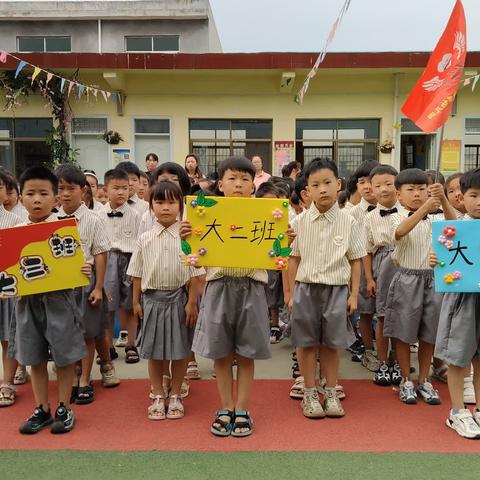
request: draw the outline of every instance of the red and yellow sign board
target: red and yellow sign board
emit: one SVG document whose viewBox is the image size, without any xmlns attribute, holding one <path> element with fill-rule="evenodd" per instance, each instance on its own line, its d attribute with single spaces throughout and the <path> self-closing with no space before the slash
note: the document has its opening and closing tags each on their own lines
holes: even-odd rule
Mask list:
<svg viewBox="0 0 480 480">
<path fill-rule="evenodd" d="M 85 262 L 75 218 L 60 221 L 48 222 L 4 229 L 0 230 L 0 296 L 15 297 L 66 289 L 88 285 L 89 279 L 79 271 Z"/>
</svg>

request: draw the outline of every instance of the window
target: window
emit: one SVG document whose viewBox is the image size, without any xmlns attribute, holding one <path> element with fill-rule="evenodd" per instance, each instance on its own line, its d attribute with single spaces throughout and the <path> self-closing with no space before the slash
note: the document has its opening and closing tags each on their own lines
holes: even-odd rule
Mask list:
<svg viewBox="0 0 480 480">
<path fill-rule="evenodd" d="M 378 146 L 380 121 L 376 119 L 350 120 L 296 120 L 296 159 L 305 165 L 317 157 L 328 158 L 338 163 L 339 175 L 345 178 L 351 175 L 361 162 L 368 159 L 377 159 L 378 155 L 377 144 Z"/>
<path fill-rule="evenodd" d="M 23 36 L 17 37 L 18 45 L 18 52 L 71 52 L 71 37 L 67 36 L 40 36 L 30 37 Z"/>
<path fill-rule="evenodd" d="M 129 36 L 125 37 L 125 48 L 126 52 L 175 52 L 179 51 L 179 35 L 163 35 L 161 36 Z"/>
<path fill-rule="evenodd" d="M 232 155 L 238 155 L 250 158 L 255 155 L 261 155 L 265 171 L 271 171 L 272 140 L 272 120 L 207 120 L 193 119 L 189 121 L 190 144 L 190 150 L 200 158 L 200 167 L 204 173 L 210 173 L 215 171 L 219 162 Z"/>
<path fill-rule="evenodd" d="M 464 166 L 463 171 L 467 171 L 480 166 L 480 118 L 465 118 L 465 136 L 464 159 Z"/>
<path fill-rule="evenodd" d="M 135 161 L 142 170 L 145 166 L 145 158 L 148 153 L 155 153 L 159 158 L 159 164 L 170 160 L 171 156 L 170 147 L 170 120 L 163 118 L 134 118 L 134 125 L 135 147 Z"/>
</svg>

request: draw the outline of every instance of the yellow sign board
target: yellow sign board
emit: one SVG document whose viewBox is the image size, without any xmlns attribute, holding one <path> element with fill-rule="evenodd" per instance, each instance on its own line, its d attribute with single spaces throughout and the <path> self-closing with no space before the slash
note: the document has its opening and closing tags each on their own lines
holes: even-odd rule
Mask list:
<svg viewBox="0 0 480 480">
<path fill-rule="evenodd" d="M 440 169 L 443 173 L 450 174 L 460 171 L 461 147 L 461 141 L 457 140 L 444 140 L 442 143 L 441 160 L 441 164 Z"/>
<path fill-rule="evenodd" d="M 235 267 L 276 270 L 286 269 L 287 259 L 291 250 L 288 246 L 287 234 L 289 201 L 285 199 L 269 199 L 222 197 L 206 197 L 201 193 L 196 197 L 188 195 L 186 207 L 187 219 L 192 227 L 192 235 L 182 242 L 182 249 L 187 264 L 201 266 Z"/>
<path fill-rule="evenodd" d="M 88 285 L 89 279 L 79 271 L 85 262 L 76 221 L 71 219 L 52 222 L 46 222 L 0 230 L 0 296 L 14 297 L 78 287 Z"/>
</svg>

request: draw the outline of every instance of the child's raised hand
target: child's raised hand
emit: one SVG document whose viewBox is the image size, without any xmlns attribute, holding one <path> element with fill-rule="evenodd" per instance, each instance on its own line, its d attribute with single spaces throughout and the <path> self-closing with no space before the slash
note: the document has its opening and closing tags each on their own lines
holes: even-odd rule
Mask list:
<svg viewBox="0 0 480 480">
<path fill-rule="evenodd" d="M 439 209 L 441 205 L 441 203 L 440 199 L 436 196 L 430 196 L 425 204 L 425 208 L 426 207 L 428 212 L 433 212 Z"/>
<path fill-rule="evenodd" d="M 98 304 L 102 302 L 103 298 L 103 293 L 101 288 L 95 288 L 90 294 L 88 298 L 88 300 L 92 306 L 98 305 Z"/>
<path fill-rule="evenodd" d="M 191 328 L 195 326 L 197 321 L 198 315 L 198 311 L 196 302 L 194 303 L 187 303 L 185 307 L 186 319 L 186 321 L 187 327 Z"/>
<path fill-rule="evenodd" d="M 192 228 L 190 222 L 189 222 L 185 220 L 180 223 L 180 229 L 179 231 L 180 237 L 183 241 L 184 240 L 190 236 L 192 232 Z"/>
<path fill-rule="evenodd" d="M 434 268 L 438 263 L 438 258 L 435 252 L 434 251 L 430 251 L 429 256 L 429 264 L 431 268 Z"/>
<path fill-rule="evenodd" d="M 85 263 L 81 268 L 80 270 L 82 274 L 86 275 L 89 279 L 90 278 L 92 274 L 92 268 L 91 264 L 87 263 Z"/>
<path fill-rule="evenodd" d="M 358 297 L 356 296 L 349 295 L 347 303 L 347 311 L 348 315 L 352 315 L 354 314 L 358 307 Z"/>
<path fill-rule="evenodd" d="M 441 201 L 445 198 L 445 193 L 444 188 L 439 182 L 429 186 L 429 192 L 431 196 L 436 198 Z"/>
<path fill-rule="evenodd" d="M 292 244 L 296 237 L 296 234 L 294 230 L 289 223 L 287 230 L 286 231 L 286 232 L 288 240 L 288 246 L 290 246 Z"/>
<path fill-rule="evenodd" d="M 135 316 L 140 319 L 143 319 L 143 311 L 142 307 L 140 303 L 135 303 L 133 306 L 133 311 Z"/>
</svg>

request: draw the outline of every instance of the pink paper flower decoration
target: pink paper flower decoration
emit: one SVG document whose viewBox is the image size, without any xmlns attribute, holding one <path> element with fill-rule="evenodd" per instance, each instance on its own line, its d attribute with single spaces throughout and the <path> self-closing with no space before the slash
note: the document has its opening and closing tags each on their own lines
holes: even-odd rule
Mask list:
<svg viewBox="0 0 480 480">
<path fill-rule="evenodd" d="M 277 207 L 272 213 L 274 219 L 277 220 L 281 219 L 283 216 L 283 211 L 278 208 Z"/>
</svg>

